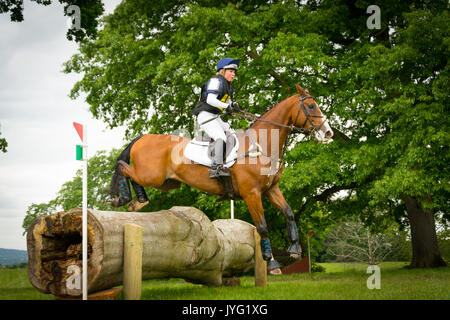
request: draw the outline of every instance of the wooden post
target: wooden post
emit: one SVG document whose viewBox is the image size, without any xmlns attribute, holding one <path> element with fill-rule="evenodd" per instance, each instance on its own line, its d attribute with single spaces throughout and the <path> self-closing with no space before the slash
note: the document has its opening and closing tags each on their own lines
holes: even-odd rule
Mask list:
<svg viewBox="0 0 450 320">
<path fill-rule="evenodd" d="M 125 300 L 140 300 L 141 296 L 142 268 L 142 254 L 143 250 L 142 243 L 142 227 L 134 224 L 125 224 L 124 229 L 124 256 L 123 279 L 123 292 Z"/>
<path fill-rule="evenodd" d="M 258 287 L 266 287 L 267 285 L 267 262 L 263 259 L 261 250 L 260 241 L 261 239 L 259 233 L 258 233 L 256 228 L 254 228 L 255 251 L 255 286 Z"/>
</svg>

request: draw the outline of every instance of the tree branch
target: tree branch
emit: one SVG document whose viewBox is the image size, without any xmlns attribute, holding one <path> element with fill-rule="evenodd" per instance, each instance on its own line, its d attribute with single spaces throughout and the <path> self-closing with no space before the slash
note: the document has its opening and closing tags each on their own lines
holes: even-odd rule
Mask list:
<svg viewBox="0 0 450 320">
<path fill-rule="evenodd" d="M 289 87 L 282 77 L 277 73 L 273 70 L 271 68 L 268 72 L 281 86 L 287 88 Z M 247 56 L 255 60 L 258 60 L 260 57 L 256 51 L 254 50 L 250 50 L 246 51 Z"/>
<path fill-rule="evenodd" d="M 352 184 L 341 186 L 334 186 L 326 190 L 320 194 L 313 197 L 308 198 L 308 199 L 302 206 L 298 211 L 294 212 L 295 220 L 296 218 L 297 221 L 301 214 L 305 211 L 309 204 L 314 203 L 312 202 L 322 201 L 322 202 L 326 201 L 335 193 L 339 191 L 349 189 L 353 189 L 357 187 L 359 185 L 356 183 L 350 183 Z"/>
</svg>

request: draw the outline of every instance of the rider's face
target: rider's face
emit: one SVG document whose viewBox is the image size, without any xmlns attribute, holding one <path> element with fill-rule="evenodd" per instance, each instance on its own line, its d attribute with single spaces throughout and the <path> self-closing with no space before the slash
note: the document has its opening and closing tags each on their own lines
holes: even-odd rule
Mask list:
<svg viewBox="0 0 450 320">
<path fill-rule="evenodd" d="M 232 82 L 233 81 L 235 77 L 236 71 L 232 69 L 226 69 L 224 73 L 224 77 L 228 82 Z"/>
</svg>

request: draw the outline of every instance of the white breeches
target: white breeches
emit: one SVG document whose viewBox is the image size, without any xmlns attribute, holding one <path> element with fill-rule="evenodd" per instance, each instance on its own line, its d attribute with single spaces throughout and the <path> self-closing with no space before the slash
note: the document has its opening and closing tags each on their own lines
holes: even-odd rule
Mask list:
<svg viewBox="0 0 450 320">
<path fill-rule="evenodd" d="M 225 143 L 226 139 L 225 131 L 231 128 L 229 124 L 225 122 L 216 114 L 211 113 L 206 111 L 203 111 L 198 114 L 197 118 L 200 128 L 207 133 L 209 137 L 216 141 L 218 139 L 222 139 Z M 205 120 L 206 121 L 217 116 L 217 118 L 204 124 Z"/>
</svg>

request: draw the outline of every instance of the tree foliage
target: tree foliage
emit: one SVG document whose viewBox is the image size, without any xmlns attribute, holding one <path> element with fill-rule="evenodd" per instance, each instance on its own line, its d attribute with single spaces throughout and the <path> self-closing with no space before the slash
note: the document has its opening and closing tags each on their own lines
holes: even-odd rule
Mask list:
<svg viewBox="0 0 450 320">
<path fill-rule="evenodd" d="M 4 153 L 8 152 L 7 151 L 7 148 L 8 144 L 5 138 L 0 138 L 0 151 Z M 1 124 L 0 127 L 1 129 Z M 1 130 L 0 133 L 1 135 Z"/>
</svg>

